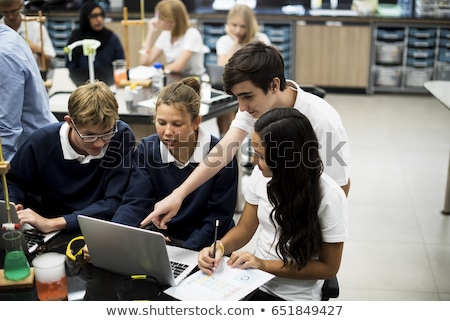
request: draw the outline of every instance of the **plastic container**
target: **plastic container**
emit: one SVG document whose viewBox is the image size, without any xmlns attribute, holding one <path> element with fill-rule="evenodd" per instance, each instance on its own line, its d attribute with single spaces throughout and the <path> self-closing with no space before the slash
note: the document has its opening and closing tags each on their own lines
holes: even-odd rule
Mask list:
<svg viewBox="0 0 450 321">
<path fill-rule="evenodd" d="M 162 63 L 157 62 L 152 66 L 156 69 L 155 74 L 152 78 L 152 86 L 157 90 L 159 90 L 164 87 L 164 77 L 165 77 Z"/>
<path fill-rule="evenodd" d="M 434 59 L 432 58 L 422 58 L 408 57 L 407 60 L 406 64 L 407 66 L 416 67 L 432 67 L 434 62 Z"/>
<path fill-rule="evenodd" d="M 409 57 L 420 58 L 434 58 L 435 52 L 434 48 L 408 48 L 407 52 L 407 56 Z"/>
<path fill-rule="evenodd" d="M 449 63 L 450 63 L 450 49 L 448 48 L 439 48 L 438 59 L 438 61 Z"/>
<path fill-rule="evenodd" d="M 399 40 L 403 40 L 405 35 L 405 31 L 403 28 L 399 29 L 395 28 L 396 29 L 386 28 L 378 28 L 377 33 L 377 39 L 382 40 L 393 40 L 391 41 Z"/>
<path fill-rule="evenodd" d="M 405 73 L 405 86 L 410 87 L 418 87 L 422 88 L 425 82 L 431 80 L 433 72 L 433 70 L 431 69 L 407 69 Z"/>
<path fill-rule="evenodd" d="M 450 64 L 438 63 L 437 63 L 435 71 L 435 80 L 449 80 L 450 82 Z"/>
<path fill-rule="evenodd" d="M 376 86 L 380 86 L 395 87 L 400 86 L 402 73 L 402 70 L 399 68 L 377 67 L 375 73 L 375 84 Z"/>
<path fill-rule="evenodd" d="M 394 42 L 390 43 L 382 42 L 378 42 L 376 45 L 376 62 L 380 64 L 401 64 L 403 55 L 403 42 Z"/>
</svg>

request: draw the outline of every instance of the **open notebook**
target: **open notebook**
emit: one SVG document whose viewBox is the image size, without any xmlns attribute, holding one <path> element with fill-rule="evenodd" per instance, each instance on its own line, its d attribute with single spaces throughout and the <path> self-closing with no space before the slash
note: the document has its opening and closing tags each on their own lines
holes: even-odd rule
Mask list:
<svg viewBox="0 0 450 321">
<path fill-rule="evenodd" d="M 22 247 L 26 254 L 33 254 L 37 250 L 38 246 L 46 244 L 60 233 L 60 231 L 56 231 L 48 233 L 43 233 L 28 224 L 24 224 L 21 228 L 22 232 Z M 6 209 L 4 200 L 0 200 L 0 224 L 8 223 L 8 214 Z M 10 207 L 10 215 L 11 223 L 20 223 L 14 206 L 11 202 Z M 4 249 L 5 247 L 4 241 L 2 237 L 0 237 L 0 249 Z M 2 235 L 3 233 L 6 231 L 2 231 Z"/>
<path fill-rule="evenodd" d="M 79 215 L 78 220 L 81 230 L 86 242 L 93 265 L 125 276 L 138 275 L 145 275 L 155 277 L 161 284 L 165 285 L 176 286 L 183 279 L 190 274 L 197 265 L 198 252 L 182 248 L 166 245 L 164 236 L 160 233 L 81 215 Z"/>
</svg>

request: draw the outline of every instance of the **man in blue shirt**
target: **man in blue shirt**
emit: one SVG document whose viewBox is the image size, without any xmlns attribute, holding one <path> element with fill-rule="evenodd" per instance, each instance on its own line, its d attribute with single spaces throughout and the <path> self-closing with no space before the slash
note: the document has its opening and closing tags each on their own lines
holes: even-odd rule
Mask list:
<svg viewBox="0 0 450 321">
<path fill-rule="evenodd" d="M 6 25 L 0 24 L 0 113 L 0 131 L 2 140 L 4 157 L 6 161 L 10 161 L 20 146 L 35 130 L 52 123 L 56 123 L 57 119 L 51 112 L 49 108 L 49 98 L 47 93 L 39 70 L 34 57 L 29 46 L 23 38 L 16 32 Z"/>
</svg>

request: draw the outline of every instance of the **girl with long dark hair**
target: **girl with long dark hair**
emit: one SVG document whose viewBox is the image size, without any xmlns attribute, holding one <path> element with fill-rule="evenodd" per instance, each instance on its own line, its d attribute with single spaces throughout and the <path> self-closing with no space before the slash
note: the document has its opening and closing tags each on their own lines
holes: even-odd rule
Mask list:
<svg viewBox="0 0 450 321">
<path fill-rule="evenodd" d="M 319 147 L 316 135 L 309 121 L 304 115 L 294 108 L 276 108 L 261 116 L 255 125 L 255 130 L 252 136 L 252 143 L 254 150 L 253 162 L 257 165 L 251 176 L 248 189 L 245 194 L 246 204 L 238 224 L 216 243 L 216 255 L 213 259 L 213 246 L 203 249 L 199 254 L 199 268 L 207 274 L 212 274 L 224 254 L 232 254 L 226 264 L 239 269 L 256 268 L 274 274 L 274 278 L 261 287 L 253 296 L 253 300 L 320 300 L 322 287 L 324 280 L 334 277 L 338 272 L 341 260 L 344 242 L 347 238 L 347 201 L 344 193 L 337 183 L 322 171 L 323 167 L 318 151 Z M 249 242 L 259 227 L 259 233 L 255 254 L 244 251 L 237 251 Z"/>
</svg>

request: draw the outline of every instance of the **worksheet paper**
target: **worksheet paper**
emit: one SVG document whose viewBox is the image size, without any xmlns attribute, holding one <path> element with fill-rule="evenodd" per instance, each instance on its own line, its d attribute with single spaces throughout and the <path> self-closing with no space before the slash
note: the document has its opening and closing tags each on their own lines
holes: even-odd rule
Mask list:
<svg viewBox="0 0 450 321">
<path fill-rule="evenodd" d="M 229 257 L 224 257 L 216 271 L 210 277 L 200 270 L 185 279 L 177 286 L 168 288 L 165 293 L 177 299 L 184 301 L 236 301 L 242 299 L 275 276 L 271 274 L 257 269 L 242 269 L 229 267 L 226 263 Z"/>
</svg>

